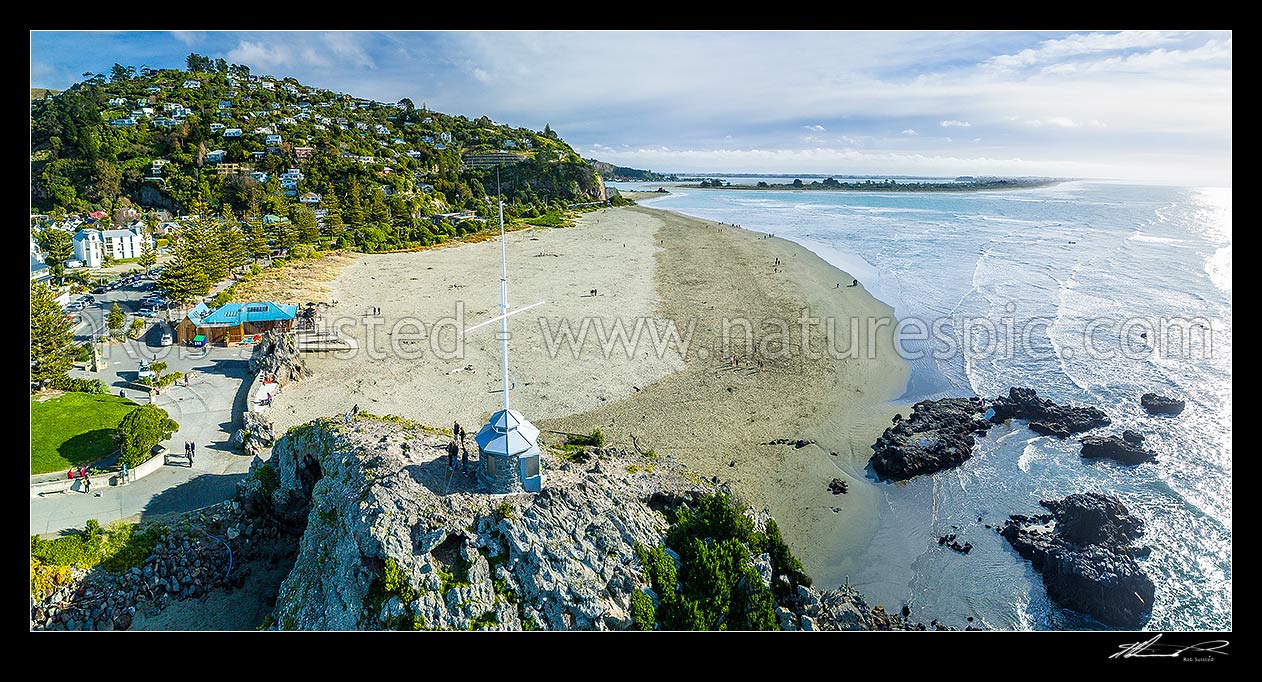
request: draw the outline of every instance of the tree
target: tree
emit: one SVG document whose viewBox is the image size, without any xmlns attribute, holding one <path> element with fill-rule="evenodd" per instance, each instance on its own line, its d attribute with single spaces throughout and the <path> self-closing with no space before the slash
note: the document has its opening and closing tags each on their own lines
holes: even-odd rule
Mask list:
<svg viewBox="0 0 1262 682">
<path fill-rule="evenodd" d="M 220 249 L 228 271 L 231 272 L 244 265 L 247 258 L 245 238 L 240 228 L 239 222 L 229 206 L 225 203 L 218 236 Z"/>
<path fill-rule="evenodd" d="M 799 179 L 794 179 L 792 183 L 792 187 L 799 188 L 803 187 L 803 182 Z"/>
<path fill-rule="evenodd" d="M 112 336 L 116 336 L 123 328 L 125 321 L 125 317 L 118 303 L 119 302 L 115 302 L 107 316 L 107 324 Z"/>
<path fill-rule="evenodd" d="M 115 441 L 121 450 L 120 460 L 133 469 L 147 460 L 155 446 L 171 437 L 179 428 L 179 424 L 170 418 L 166 411 L 152 404 L 145 404 L 128 413 L 122 420 L 115 432 Z"/>
<path fill-rule="evenodd" d="M 293 210 L 293 221 L 296 231 L 296 239 L 298 243 L 313 244 L 318 243 L 319 237 L 319 233 L 314 212 L 310 207 L 304 204 L 297 207 Z"/>
<path fill-rule="evenodd" d="M 147 274 L 155 264 L 156 266 L 157 256 L 152 244 L 152 238 L 147 235 L 142 243 L 140 253 L 137 260 L 139 265 L 145 268 Z"/>
<path fill-rule="evenodd" d="M 72 235 L 63 230 L 50 228 L 42 231 L 37 240 L 45 254 L 45 261 L 52 275 L 59 284 L 63 280 L 65 269 L 65 262 L 74 256 Z"/>
<path fill-rule="evenodd" d="M 246 236 L 246 249 L 250 258 L 255 261 L 268 257 L 271 253 L 271 249 L 268 243 L 264 229 L 261 225 L 253 224 L 250 227 Z"/>
<path fill-rule="evenodd" d="M 174 260 L 167 264 L 158 279 L 157 285 L 171 300 L 184 303 L 205 295 L 209 290 L 211 282 L 203 268 L 185 253 L 179 253 Z"/>
<path fill-rule="evenodd" d="M 118 82 L 126 80 L 128 77 L 128 71 L 126 67 L 116 62 L 112 67 L 110 77 L 112 82 Z"/>
<path fill-rule="evenodd" d="M 30 329 L 31 381 L 41 386 L 64 379 L 72 364 L 74 353 L 71 323 L 56 302 L 53 291 L 42 282 L 33 284 L 31 288 Z"/>
</svg>

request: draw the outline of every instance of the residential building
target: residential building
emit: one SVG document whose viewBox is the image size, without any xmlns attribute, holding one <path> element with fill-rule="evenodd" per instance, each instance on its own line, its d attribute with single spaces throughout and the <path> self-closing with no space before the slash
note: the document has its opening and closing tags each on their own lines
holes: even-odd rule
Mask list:
<svg viewBox="0 0 1262 682">
<path fill-rule="evenodd" d="M 299 159 L 305 159 L 310 157 L 314 151 L 314 148 L 310 147 L 295 147 L 293 151 L 294 151 L 295 157 Z"/>
<path fill-rule="evenodd" d="M 228 128 L 224 130 L 223 138 L 238 138 L 242 136 L 243 131 L 239 128 Z"/>
<path fill-rule="evenodd" d="M 221 149 L 219 149 L 208 152 L 204 160 L 209 163 L 217 163 L 223 161 L 226 151 Z"/>
<path fill-rule="evenodd" d="M 322 199 L 322 195 L 318 193 L 309 192 L 302 195 L 299 199 L 301 203 L 312 204 L 318 204 Z"/>
<path fill-rule="evenodd" d="M 104 230 L 82 229 L 73 236 L 75 258 L 88 267 L 101 267 L 105 255 L 116 260 L 135 258 L 140 255 L 143 243 L 147 240 L 153 246 L 152 238 L 145 235 L 142 226 L 138 223 L 127 229 L 110 229 Z"/>
<path fill-rule="evenodd" d="M 182 85 L 183 88 L 192 89 L 201 89 L 201 82 L 198 80 L 191 80 L 185 80 Z"/>
</svg>

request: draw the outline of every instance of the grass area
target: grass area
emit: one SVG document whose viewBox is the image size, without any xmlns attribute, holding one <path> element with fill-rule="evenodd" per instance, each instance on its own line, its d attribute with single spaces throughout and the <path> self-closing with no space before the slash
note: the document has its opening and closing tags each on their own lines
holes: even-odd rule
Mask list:
<svg viewBox="0 0 1262 682">
<path fill-rule="evenodd" d="M 524 219 L 520 221 L 530 225 L 546 227 L 569 227 L 574 224 L 573 220 L 563 212 L 554 210 L 534 218 Z"/>
<path fill-rule="evenodd" d="M 134 524 L 120 521 L 102 527 L 94 520 L 89 520 L 83 531 L 49 540 L 35 536 L 31 536 L 31 556 L 33 561 L 45 566 L 88 569 L 98 565 L 112 573 L 121 573 L 135 566 L 140 566 L 149 555 L 165 528 L 163 524 L 151 523 Z"/>
<path fill-rule="evenodd" d="M 109 454 L 114 449 L 113 432 L 125 415 L 139 406 L 133 401 L 111 395 L 93 395 L 82 393 L 67 393 L 47 400 L 31 400 L 31 474 L 63 471 L 71 467 L 84 465 Z"/>
</svg>

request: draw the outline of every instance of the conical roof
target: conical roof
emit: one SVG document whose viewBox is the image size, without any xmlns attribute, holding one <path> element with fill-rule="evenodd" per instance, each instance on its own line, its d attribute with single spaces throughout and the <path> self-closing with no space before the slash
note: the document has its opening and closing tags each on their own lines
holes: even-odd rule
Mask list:
<svg viewBox="0 0 1262 682">
<path fill-rule="evenodd" d="M 488 454 L 504 456 L 513 456 L 525 453 L 536 447 L 539 430 L 519 413 L 512 410 L 501 410 L 493 414 L 488 424 L 484 425 L 475 436 L 479 449 Z"/>
</svg>

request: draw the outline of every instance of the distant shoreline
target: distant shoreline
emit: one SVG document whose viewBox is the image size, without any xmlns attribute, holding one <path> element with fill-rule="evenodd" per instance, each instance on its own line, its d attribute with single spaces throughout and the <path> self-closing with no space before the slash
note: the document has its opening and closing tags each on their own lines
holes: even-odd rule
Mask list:
<svg viewBox="0 0 1262 682">
<path fill-rule="evenodd" d="M 1030 189 L 1054 186 L 1070 180 L 1067 179 L 1025 181 L 1019 180 L 1007 180 L 979 183 L 839 183 L 826 185 L 818 182 L 804 183 L 800 186 L 789 184 L 769 184 L 765 186 L 741 184 L 717 187 L 698 184 L 681 184 L 675 186 L 690 189 L 715 190 L 770 191 L 869 192 L 877 191 L 888 192 L 931 193 L 936 192 L 970 192 L 1000 190 Z"/>
</svg>

